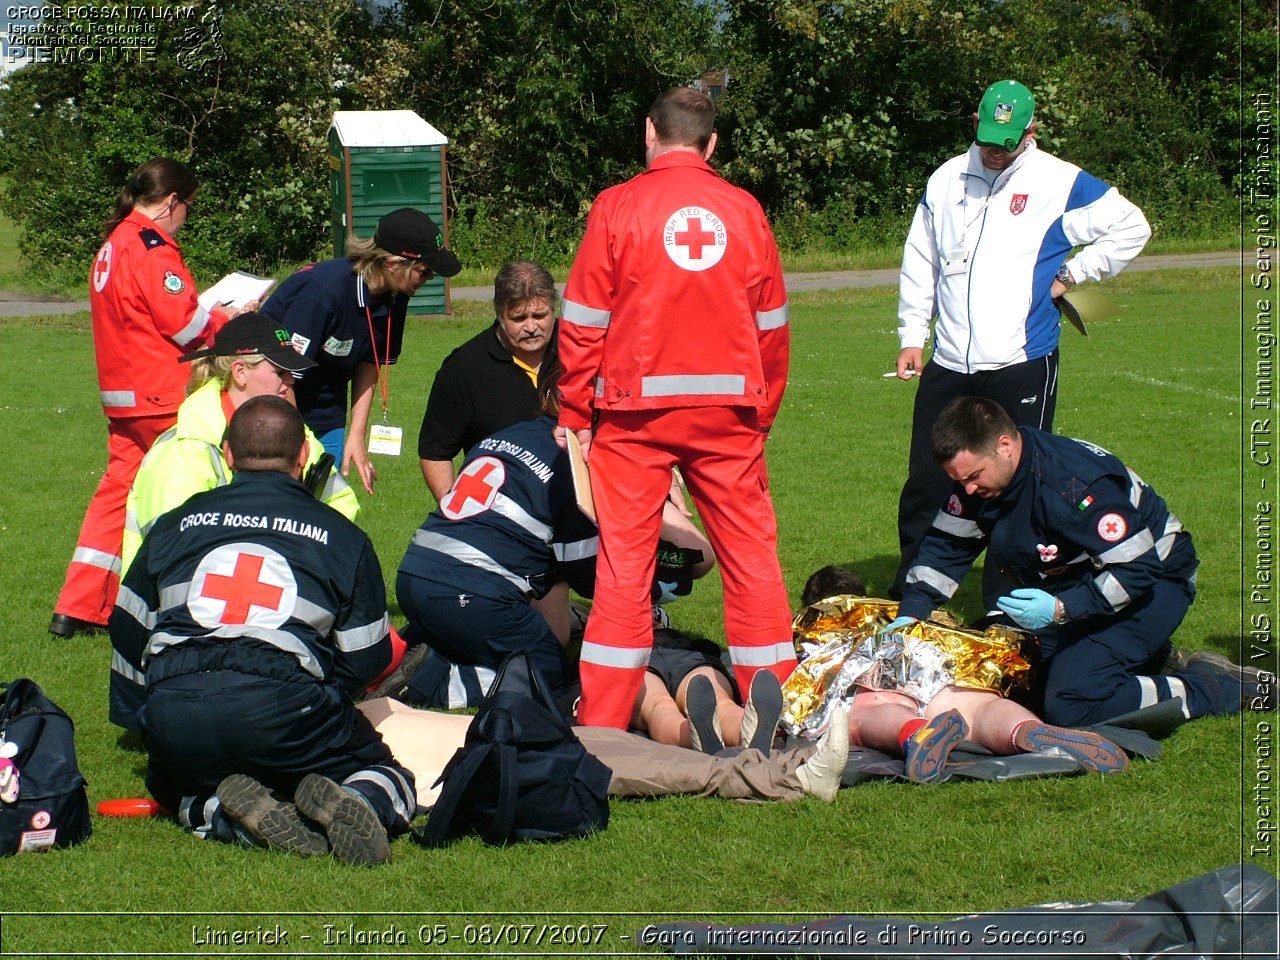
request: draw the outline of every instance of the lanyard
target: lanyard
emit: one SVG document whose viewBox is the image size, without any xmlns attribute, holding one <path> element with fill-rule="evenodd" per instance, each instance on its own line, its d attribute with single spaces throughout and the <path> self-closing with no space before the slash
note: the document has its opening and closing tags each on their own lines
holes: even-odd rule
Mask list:
<svg viewBox="0 0 1280 960">
<path fill-rule="evenodd" d="M 383 424 L 387 424 L 388 408 L 389 378 L 389 357 L 392 319 L 390 305 L 387 311 L 387 330 L 385 343 L 386 351 L 384 358 L 388 363 L 379 362 L 371 312 L 367 302 L 365 308 L 374 362 L 382 397 Z"/>
</svg>

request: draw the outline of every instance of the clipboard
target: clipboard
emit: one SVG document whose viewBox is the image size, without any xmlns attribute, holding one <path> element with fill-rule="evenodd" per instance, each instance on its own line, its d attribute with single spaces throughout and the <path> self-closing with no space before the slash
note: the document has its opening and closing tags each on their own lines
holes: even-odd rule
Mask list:
<svg viewBox="0 0 1280 960">
<path fill-rule="evenodd" d="M 1063 316 L 1084 336 L 1089 337 L 1085 322 L 1099 322 L 1118 315 L 1120 311 L 1111 301 L 1095 290 L 1076 287 L 1068 291 L 1057 302 Z"/>
<path fill-rule="evenodd" d="M 596 516 L 591 489 L 588 465 L 583 458 L 581 445 L 575 431 L 566 428 L 565 433 L 576 502 L 579 508 L 592 522 L 596 522 Z"/>
</svg>

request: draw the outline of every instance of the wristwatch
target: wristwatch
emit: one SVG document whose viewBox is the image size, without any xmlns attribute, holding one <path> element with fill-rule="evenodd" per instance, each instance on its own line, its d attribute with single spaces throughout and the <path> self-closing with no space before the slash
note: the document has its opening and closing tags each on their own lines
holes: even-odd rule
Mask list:
<svg viewBox="0 0 1280 960">
<path fill-rule="evenodd" d="M 1058 269 L 1055 279 L 1068 288 L 1074 287 L 1077 282 L 1072 276 L 1065 263 Z"/>
<path fill-rule="evenodd" d="M 1065 607 L 1060 599 L 1055 598 L 1055 603 L 1052 623 L 1057 624 L 1061 624 L 1065 623 L 1067 619 Z"/>
</svg>

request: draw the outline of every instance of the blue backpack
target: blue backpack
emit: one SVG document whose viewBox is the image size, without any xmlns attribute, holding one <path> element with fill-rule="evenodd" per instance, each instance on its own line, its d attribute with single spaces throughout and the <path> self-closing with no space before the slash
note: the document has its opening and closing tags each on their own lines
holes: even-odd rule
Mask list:
<svg viewBox="0 0 1280 960">
<path fill-rule="evenodd" d="M 491 689 L 468 728 L 465 742 L 448 763 L 436 784 L 444 784 L 426 825 L 413 832 L 415 840 L 426 847 L 441 847 L 461 836 L 478 832 L 487 843 L 498 845 L 521 840 L 552 840 L 581 836 L 608 827 L 608 789 L 612 771 L 584 749 L 525 653 L 514 653 L 502 663 Z"/>
</svg>

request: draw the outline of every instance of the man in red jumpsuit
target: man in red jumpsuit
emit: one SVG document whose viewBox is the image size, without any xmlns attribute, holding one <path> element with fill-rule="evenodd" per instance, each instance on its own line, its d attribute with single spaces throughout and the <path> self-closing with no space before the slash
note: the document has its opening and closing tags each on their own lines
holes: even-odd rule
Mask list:
<svg viewBox="0 0 1280 960">
<path fill-rule="evenodd" d="M 653 644 L 650 594 L 663 502 L 670 488 L 672 466 L 679 465 L 723 572 L 727 641 L 737 680 L 745 692 L 757 670 L 768 669 L 784 680 L 795 666 L 789 607 L 777 554 L 776 523 L 765 471 L 764 439 L 783 398 L 789 358 L 787 300 L 776 244 L 761 207 L 748 193 L 723 181 L 707 163 L 716 143 L 713 103 L 691 88 L 676 88 L 657 97 L 645 122 L 646 171 L 596 198 L 565 291 L 558 346 L 564 370 L 558 436 L 574 430 L 589 462 L 600 540 L 596 588 L 581 654 L 579 724 L 626 728 Z"/>
</svg>

